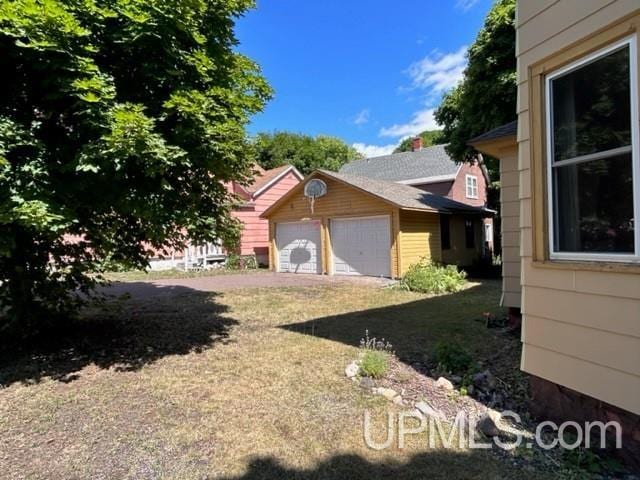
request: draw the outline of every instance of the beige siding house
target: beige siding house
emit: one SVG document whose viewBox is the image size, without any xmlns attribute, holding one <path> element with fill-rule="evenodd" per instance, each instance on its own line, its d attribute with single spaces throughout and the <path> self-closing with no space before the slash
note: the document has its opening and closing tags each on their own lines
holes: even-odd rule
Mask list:
<svg viewBox="0 0 640 480">
<path fill-rule="evenodd" d="M 516 140 L 517 126 L 517 120 L 476 138 L 470 142 L 475 148 L 496 158 L 500 159 L 500 187 L 502 254 L 502 271 L 503 283 L 501 304 L 509 309 L 513 315 L 520 315 L 521 303 L 521 278 L 520 243 L 520 212 L 519 189 L 518 149 Z"/>
<path fill-rule="evenodd" d="M 639 462 L 640 442 L 640 234 L 636 220 L 640 214 L 639 54 L 640 6 L 639 0 L 519 0 L 517 15 L 518 97 L 517 136 L 492 131 L 469 142 L 479 150 L 502 159 L 505 262 L 504 305 L 516 307 L 518 290 L 515 280 L 520 274 L 523 342 L 522 369 L 532 375 L 533 406 L 544 416 L 591 420 L 595 417 L 622 422 L 623 440 L 631 461 Z M 519 247 L 520 268 L 515 267 L 516 248 Z M 511 222 L 519 217 L 519 229 Z"/>
</svg>

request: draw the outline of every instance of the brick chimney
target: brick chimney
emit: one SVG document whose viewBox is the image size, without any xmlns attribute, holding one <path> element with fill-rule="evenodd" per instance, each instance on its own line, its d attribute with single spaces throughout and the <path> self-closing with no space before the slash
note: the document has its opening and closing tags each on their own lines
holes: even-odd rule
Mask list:
<svg viewBox="0 0 640 480">
<path fill-rule="evenodd" d="M 419 135 L 418 137 L 414 137 L 412 140 L 412 151 L 417 151 L 421 150 L 423 146 L 422 139 Z"/>
</svg>

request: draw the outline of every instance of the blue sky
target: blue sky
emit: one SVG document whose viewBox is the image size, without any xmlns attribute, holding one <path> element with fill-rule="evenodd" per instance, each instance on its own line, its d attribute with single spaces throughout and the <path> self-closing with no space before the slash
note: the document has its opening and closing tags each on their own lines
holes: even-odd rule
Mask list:
<svg viewBox="0 0 640 480">
<path fill-rule="evenodd" d="M 315 135 L 324 134 L 340 137 L 370 157 L 387 153 L 403 138 L 436 126 L 432 115 L 443 94 L 458 82 L 466 62 L 464 54 L 467 46 L 474 40 L 491 5 L 492 0 L 258 0 L 258 7 L 239 20 L 236 31 L 240 42 L 239 50 L 258 62 L 275 91 L 275 96 L 263 113 L 256 116 L 250 127 L 250 132 L 285 130 Z"/>
</svg>

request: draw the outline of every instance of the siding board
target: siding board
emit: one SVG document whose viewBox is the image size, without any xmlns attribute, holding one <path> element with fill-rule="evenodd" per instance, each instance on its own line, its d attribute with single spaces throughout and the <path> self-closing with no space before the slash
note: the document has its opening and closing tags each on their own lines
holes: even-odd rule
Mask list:
<svg viewBox="0 0 640 480">
<path fill-rule="evenodd" d="M 520 242 L 519 223 L 520 216 L 518 160 L 516 147 L 504 152 L 500 162 L 500 170 L 502 186 L 501 190 L 502 238 L 502 269 L 503 277 L 502 281 L 503 291 L 512 295 L 503 295 L 502 305 L 508 307 L 519 308 L 521 303 L 519 294 L 521 290 L 520 283 L 520 255 L 519 246 Z"/>
<path fill-rule="evenodd" d="M 591 396 L 632 412 L 640 412 L 640 377 L 579 359 L 571 356 L 525 343 L 523 350 L 522 364 L 524 369 L 532 374 Z"/>
<path fill-rule="evenodd" d="M 430 213 L 408 212 L 404 211 L 400 213 L 400 237 L 401 253 L 400 257 L 401 275 L 405 273 L 409 266 L 418 262 L 423 257 L 432 258 L 435 262 L 440 262 L 442 258 L 439 218 L 438 214 Z"/>
<path fill-rule="evenodd" d="M 577 358 L 634 375 L 640 376 L 640 351 L 636 349 L 637 338 L 606 331 L 599 331 L 594 335 L 593 329 L 568 323 L 530 315 L 524 327 L 524 334 L 527 342 L 548 350 L 559 352 Z"/>
<path fill-rule="evenodd" d="M 541 227 L 545 228 L 543 212 L 536 206 L 534 211 L 531 200 L 544 198 L 543 186 L 536 169 L 536 186 L 533 192 L 531 170 L 544 148 L 542 136 L 531 129 L 540 130 L 544 114 L 536 81 L 530 81 L 529 76 L 534 68 L 548 71 L 553 55 L 562 54 L 564 62 L 595 48 L 593 40 L 595 32 L 604 32 L 610 25 L 640 10 L 638 0 L 561 0 L 540 2 L 521 0 L 519 4 L 517 32 L 519 137 L 521 141 L 519 154 L 521 213 L 523 304 L 523 347 L 522 367 L 525 371 L 636 413 L 640 413 L 640 275 L 631 273 L 601 272 L 575 269 L 570 264 L 548 268 L 531 263 L 534 249 L 537 257 L 544 256 L 546 239 Z M 536 243 L 532 244 L 534 212 L 536 216 Z M 626 34 L 629 30 L 625 27 L 618 29 L 616 35 Z"/>
</svg>

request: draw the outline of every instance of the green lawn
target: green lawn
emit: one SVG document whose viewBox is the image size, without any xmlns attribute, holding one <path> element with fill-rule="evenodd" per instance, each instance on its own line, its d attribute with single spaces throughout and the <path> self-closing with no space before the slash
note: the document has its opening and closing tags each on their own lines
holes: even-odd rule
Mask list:
<svg viewBox="0 0 640 480">
<path fill-rule="evenodd" d="M 310 479 L 462 479 L 553 478 L 550 472 L 524 470 L 491 453 L 480 451 L 429 449 L 421 436 L 403 448 L 378 452 L 365 447 L 362 432 L 363 411 L 368 408 L 381 423 L 387 410 L 401 408 L 364 392 L 344 377 L 344 368 L 356 355 L 365 330 L 392 342 L 400 361 L 426 356 L 439 339 L 457 339 L 468 347 L 476 359 L 488 358 L 503 350 L 510 363 L 495 373 L 508 375 L 518 371 L 517 338 L 498 335 L 479 321 L 484 311 L 498 312 L 499 283 L 471 284 L 463 293 L 434 297 L 374 286 L 343 284 L 314 287 L 230 291 L 219 295 L 180 290 L 170 295 L 113 304 L 107 310 L 90 313 L 75 334 L 50 343 L 49 349 L 2 362 L 0 382 L 7 386 L 0 391 L 0 470 L 3 478 L 137 478 L 188 479 L 202 478 L 257 479 L 285 478 Z"/>
</svg>

